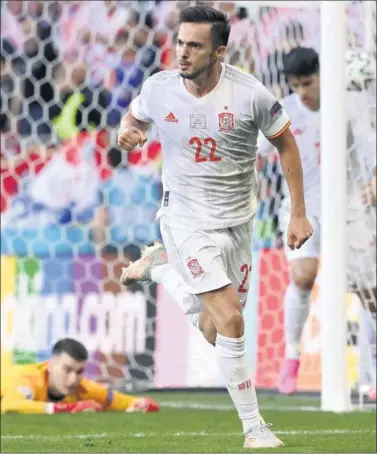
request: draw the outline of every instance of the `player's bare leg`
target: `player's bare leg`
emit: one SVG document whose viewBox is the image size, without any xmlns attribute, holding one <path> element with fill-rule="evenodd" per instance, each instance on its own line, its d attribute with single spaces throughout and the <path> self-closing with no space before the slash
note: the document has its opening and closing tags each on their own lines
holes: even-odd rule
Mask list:
<svg viewBox="0 0 377 454">
<path fill-rule="evenodd" d="M 284 301 L 285 319 L 285 340 L 286 344 L 285 351 L 285 359 L 279 380 L 278 388 L 280 393 L 290 395 L 296 391 L 298 374 L 300 363 L 300 342 L 304 326 L 309 314 L 310 306 L 310 295 L 317 275 L 318 267 L 318 260 L 315 258 L 303 258 L 290 261 L 291 275 L 291 282 L 286 292 Z"/>
<path fill-rule="evenodd" d="M 235 290 L 230 285 L 220 289 L 201 294 L 200 298 L 207 313 L 215 325 L 217 332 L 215 351 L 217 355 L 220 367 L 229 393 L 241 419 L 245 436 L 244 448 L 273 448 L 285 445 L 271 431 L 268 426 L 260 416 L 250 363 L 245 349 L 244 334 L 244 323 L 238 296 Z"/>
<path fill-rule="evenodd" d="M 260 416 L 254 386 L 251 380 L 252 375 L 245 352 L 243 336 L 243 320 L 237 294 L 230 286 L 225 289 L 199 296 L 203 303 L 203 312 L 188 315 L 193 325 L 199 329 L 208 342 L 216 346 L 220 363 L 225 379 L 229 384 L 234 369 L 239 369 L 237 379 L 240 385 L 246 382 L 245 389 L 239 390 L 233 385 L 229 391 L 243 423 L 244 431 L 246 436 L 245 443 L 245 448 L 277 447 L 284 444 L 274 436 Z M 161 245 L 157 244 L 151 248 L 146 249 L 141 259 L 122 271 L 121 283 L 127 285 L 136 281 L 146 282 L 151 280 L 161 283 L 172 297 L 179 303 L 184 310 L 188 298 L 198 298 L 197 296 L 189 294 L 181 283 L 179 276 L 167 262 L 166 256 Z M 225 314 L 221 313 L 217 318 L 219 324 L 222 328 L 223 335 L 218 335 L 215 321 L 212 316 L 213 308 L 217 306 L 217 302 L 206 304 L 206 300 L 212 300 L 216 294 L 220 300 L 226 299 L 223 306 L 220 301 L 219 307 L 225 307 Z M 233 327 L 237 327 L 236 331 L 228 332 Z M 237 324 L 233 325 L 233 320 L 237 318 Z M 227 309 L 230 304 L 230 310 Z"/>
<path fill-rule="evenodd" d="M 193 326 L 199 329 L 204 337 L 211 345 L 215 346 L 216 342 L 217 332 L 216 328 L 210 316 L 207 311 L 193 314 L 188 314 L 188 315 Z"/>
</svg>

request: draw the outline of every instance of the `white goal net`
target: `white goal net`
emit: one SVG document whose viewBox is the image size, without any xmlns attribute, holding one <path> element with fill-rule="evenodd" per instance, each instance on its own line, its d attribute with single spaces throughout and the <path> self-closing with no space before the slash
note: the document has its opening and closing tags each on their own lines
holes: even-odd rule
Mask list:
<svg viewBox="0 0 377 454">
<path fill-rule="evenodd" d="M 1 212 L 2 216 L 1 251 L 2 366 L 46 359 L 53 343 L 67 335 L 83 340 L 91 354 L 88 372 L 91 377 L 127 389 L 172 386 L 216 386 L 223 383 L 213 368 L 190 373 L 192 358 L 200 356 L 203 345 L 194 340 L 181 314 L 174 309 L 166 310 L 166 296 L 157 285 L 135 286 L 129 290 L 121 289 L 118 282 L 122 265 L 139 257 L 141 248 L 159 238 L 159 230 L 154 218 L 161 196 L 160 171 L 160 146 L 154 129 L 150 130 L 148 144 L 124 157 L 116 147 L 116 132 L 122 115 L 145 81 L 151 74 L 174 66 L 174 47 L 179 11 L 187 6 L 202 3 L 190 1 L 8 1 L 1 1 Z M 275 389 L 284 351 L 283 297 L 289 277 L 278 220 L 278 211 L 282 196 L 282 178 L 276 158 L 272 157 L 264 164 L 253 246 L 254 256 L 254 284 L 250 297 L 251 310 L 246 313 L 251 326 L 258 326 L 257 332 L 249 333 L 258 388 Z M 204 2 L 220 9 L 231 17 L 232 28 L 226 61 L 256 75 L 279 98 L 290 93 L 283 73 L 283 58 L 294 46 L 303 45 L 320 49 L 320 19 L 319 2 L 223 2 Z M 348 356 L 350 389 L 372 384 L 375 367 L 364 345 L 373 348 L 369 336 L 375 337 L 375 319 L 368 317 L 366 330 L 360 330 L 360 292 L 368 289 L 370 308 L 376 309 L 375 278 L 372 272 L 352 281 L 352 291 L 346 298 L 349 331 Z M 368 157 L 375 152 L 368 132 L 375 127 L 375 83 L 353 94 L 359 107 L 350 120 L 358 138 L 349 154 L 348 181 L 351 189 L 369 183 L 374 173 Z M 303 334 L 303 359 L 299 380 L 299 391 L 320 391 L 320 359 L 318 285 L 312 292 L 311 312 Z M 348 48 L 364 51 L 376 61 L 376 2 L 347 2 Z M 369 198 L 365 210 L 356 194 L 349 207 L 363 217 L 362 226 L 368 224 L 368 234 L 376 229 L 375 203 Z M 175 359 L 186 366 L 175 371 Z M 355 225 L 354 240 L 363 235 Z M 367 247 L 376 247 L 373 234 Z"/>
</svg>

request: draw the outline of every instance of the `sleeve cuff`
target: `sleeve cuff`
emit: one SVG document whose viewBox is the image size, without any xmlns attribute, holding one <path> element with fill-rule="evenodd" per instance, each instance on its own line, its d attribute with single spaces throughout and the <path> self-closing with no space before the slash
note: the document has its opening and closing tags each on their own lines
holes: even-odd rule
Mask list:
<svg viewBox="0 0 377 454">
<path fill-rule="evenodd" d="M 46 403 L 46 414 L 54 414 L 55 406 L 55 404 L 50 402 L 48 403 Z"/>
<path fill-rule="evenodd" d="M 132 119 L 142 122 L 147 123 L 151 121 L 147 118 L 143 117 L 140 112 L 140 109 L 138 104 L 140 103 L 139 98 L 137 97 L 130 103 L 128 112 Z"/>
<path fill-rule="evenodd" d="M 271 135 L 272 130 L 271 132 L 269 131 L 270 134 L 265 136 L 269 139 L 273 139 L 278 137 L 282 134 L 290 127 L 291 123 L 291 122 L 289 119 L 281 128 L 276 131 L 276 128 L 274 128 L 275 130 Z"/>
<path fill-rule="evenodd" d="M 138 120 L 138 117 L 137 119 L 134 113 L 135 109 L 133 107 L 133 102 L 131 102 L 129 106 L 129 110 L 128 112 L 132 119 L 137 120 Z"/>
<path fill-rule="evenodd" d="M 114 392 L 112 388 L 108 388 L 108 391 L 105 404 L 104 405 L 105 409 L 106 408 L 110 407 L 113 401 L 114 397 Z"/>
</svg>

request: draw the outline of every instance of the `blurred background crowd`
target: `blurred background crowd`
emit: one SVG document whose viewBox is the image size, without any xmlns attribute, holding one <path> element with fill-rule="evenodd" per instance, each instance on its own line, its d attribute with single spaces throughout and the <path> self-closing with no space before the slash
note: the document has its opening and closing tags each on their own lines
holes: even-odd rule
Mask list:
<svg viewBox="0 0 377 454">
<path fill-rule="evenodd" d="M 145 244 L 159 238 L 159 229 L 153 220 L 161 198 L 160 170 L 161 166 L 160 143 L 153 127 L 149 132 L 149 140 L 145 146 L 126 155 L 116 147 L 116 134 L 121 118 L 147 78 L 156 72 L 174 67 L 174 40 L 177 29 L 179 11 L 194 2 L 150 1 L 71 1 L 6 0 L 1 2 L 1 115 L 0 119 L 1 163 L 2 252 L 8 254 L 34 253 L 41 255 L 50 253 L 44 238 L 61 246 L 60 253 L 71 252 L 69 243 L 91 248 L 123 248 L 135 244 Z M 299 9 L 258 6 L 250 2 L 221 2 L 221 9 L 230 16 L 232 25 L 227 61 L 253 73 L 279 97 L 288 93 L 282 72 L 283 55 L 292 48 L 307 41 L 314 45 L 318 41 L 319 17 L 316 11 L 307 12 Z M 276 160 L 271 156 L 271 162 L 264 163 L 261 172 L 262 180 L 255 239 L 256 247 L 272 247 L 281 245 L 277 229 L 277 208 L 280 198 L 281 178 Z M 66 228 L 65 236 L 69 241 L 61 244 L 61 228 Z"/>
</svg>

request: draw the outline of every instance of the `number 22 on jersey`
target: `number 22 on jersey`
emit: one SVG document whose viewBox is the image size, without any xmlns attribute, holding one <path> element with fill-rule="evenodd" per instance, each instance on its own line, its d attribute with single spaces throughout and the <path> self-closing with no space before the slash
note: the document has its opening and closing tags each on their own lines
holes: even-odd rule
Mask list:
<svg viewBox="0 0 377 454">
<path fill-rule="evenodd" d="M 188 143 L 196 148 L 195 158 L 195 162 L 199 163 L 204 162 L 219 162 L 222 158 L 215 155 L 217 146 L 216 142 L 213 138 L 209 137 L 203 140 L 198 137 L 192 137 Z M 209 156 L 207 157 L 202 155 L 203 147 L 209 147 Z"/>
</svg>

